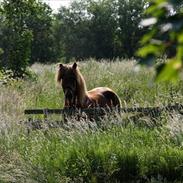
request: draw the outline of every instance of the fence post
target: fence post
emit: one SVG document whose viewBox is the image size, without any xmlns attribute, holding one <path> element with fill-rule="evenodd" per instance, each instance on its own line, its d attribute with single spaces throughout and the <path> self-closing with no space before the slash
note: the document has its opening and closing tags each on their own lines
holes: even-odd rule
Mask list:
<svg viewBox="0 0 183 183">
<path fill-rule="evenodd" d="M 48 109 L 43 109 L 44 120 L 46 121 L 48 117 Z"/>
</svg>

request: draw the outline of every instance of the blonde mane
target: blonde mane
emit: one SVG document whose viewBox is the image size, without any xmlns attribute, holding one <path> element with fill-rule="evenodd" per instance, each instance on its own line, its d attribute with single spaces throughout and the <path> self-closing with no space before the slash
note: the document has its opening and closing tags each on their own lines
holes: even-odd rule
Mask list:
<svg viewBox="0 0 183 183">
<path fill-rule="evenodd" d="M 61 81 L 62 74 L 59 68 L 57 72 L 56 71 L 55 80 L 57 85 L 58 85 L 62 82 Z"/>
<path fill-rule="evenodd" d="M 77 82 L 78 88 L 77 86 L 78 101 L 80 105 L 84 105 L 83 104 L 85 101 L 88 95 L 86 84 L 83 76 L 80 72 L 78 68 L 76 70 Z"/>
</svg>

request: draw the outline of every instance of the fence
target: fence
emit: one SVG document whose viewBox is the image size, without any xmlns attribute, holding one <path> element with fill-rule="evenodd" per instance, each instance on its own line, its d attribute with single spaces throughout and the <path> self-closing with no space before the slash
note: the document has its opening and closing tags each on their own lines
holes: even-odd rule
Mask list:
<svg viewBox="0 0 183 183">
<path fill-rule="evenodd" d="M 62 109 L 26 109 L 24 112 L 25 115 L 33 115 L 42 114 L 46 117 L 49 115 L 54 114 L 58 114 L 62 115 L 64 114 L 68 115 L 72 115 L 80 113 L 93 114 L 100 115 L 104 114 L 108 112 L 116 111 L 120 113 L 142 113 L 145 115 L 151 114 L 158 115 L 164 111 L 169 112 L 177 111 L 178 112 L 181 114 L 183 114 L 183 105 L 178 103 L 173 105 L 168 105 L 164 107 L 140 107 L 126 108 L 128 107 L 118 109 L 116 108 L 96 108 L 78 109 L 72 109 L 68 108 Z"/>
</svg>

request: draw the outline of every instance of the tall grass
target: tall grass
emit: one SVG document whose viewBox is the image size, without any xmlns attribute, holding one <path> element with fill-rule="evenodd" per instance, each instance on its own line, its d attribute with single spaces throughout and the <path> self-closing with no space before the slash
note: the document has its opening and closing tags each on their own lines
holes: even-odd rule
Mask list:
<svg viewBox="0 0 183 183">
<path fill-rule="evenodd" d="M 63 128 L 50 129 L 46 126 L 41 130 L 33 130 L 28 134 L 24 123 L 27 119 L 23 114 L 23 110 L 27 108 L 63 108 L 63 94 L 61 90 L 55 86 L 55 65 L 47 65 L 35 64 L 30 68 L 34 74 L 32 79 L 14 81 L 5 86 L 1 86 L 0 95 L 0 118 L 1 122 L 0 129 L 0 182 L 108 182 L 166 182 L 183 181 L 183 135 L 182 116 L 175 112 L 170 115 L 165 113 L 156 119 L 152 119 L 145 117 L 132 121 L 129 114 L 115 117 L 107 116 L 100 121 L 93 122 L 84 120 L 78 121 L 71 119 L 67 124 L 63 124 Z M 78 64 L 83 74 L 86 81 L 88 90 L 98 86 L 107 86 L 113 89 L 120 96 L 123 106 L 127 107 L 136 106 L 162 106 L 175 103 L 181 103 L 182 99 L 183 86 L 181 79 L 177 84 L 165 83 L 154 84 L 153 79 L 154 71 L 143 68 L 138 71 L 135 61 L 123 60 L 125 61 L 107 62 L 106 61 L 96 62 L 92 59 Z M 53 116 L 47 121 L 48 125 L 51 121 L 58 120 L 58 117 Z"/>
</svg>

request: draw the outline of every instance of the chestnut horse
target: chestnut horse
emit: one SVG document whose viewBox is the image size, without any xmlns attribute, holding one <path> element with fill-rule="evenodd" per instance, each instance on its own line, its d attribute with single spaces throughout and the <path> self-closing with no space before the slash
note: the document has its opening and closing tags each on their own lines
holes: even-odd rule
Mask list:
<svg viewBox="0 0 183 183">
<path fill-rule="evenodd" d="M 116 93 L 111 89 L 107 87 L 98 87 L 93 89 L 89 91 L 87 91 L 87 89 L 85 81 L 76 63 L 72 64 L 74 65 L 66 65 L 60 64 L 58 65 L 58 69 L 56 77 L 57 82 L 62 86 L 65 98 L 65 103 L 64 107 L 88 108 L 93 107 L 111 107 L 109 108 L 115 107 L 120 108 L 120 100 Z"/>
</svg>

